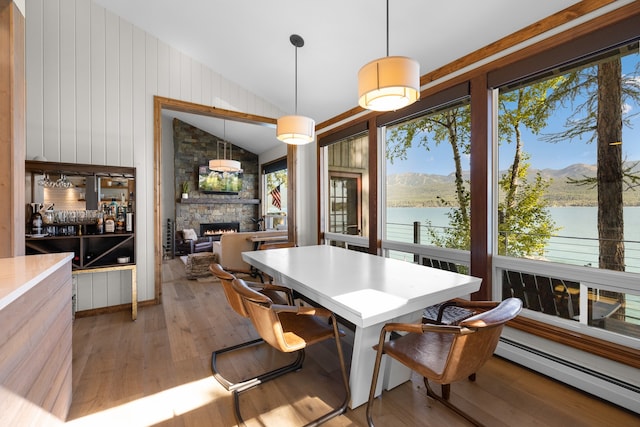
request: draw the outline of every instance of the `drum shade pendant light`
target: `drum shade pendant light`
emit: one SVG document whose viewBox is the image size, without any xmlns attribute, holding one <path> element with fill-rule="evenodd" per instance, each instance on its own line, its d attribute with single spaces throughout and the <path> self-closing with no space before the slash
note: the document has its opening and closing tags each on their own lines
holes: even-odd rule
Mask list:
<svg viewBox="0 0 640 427">
<path fill-rule="evenodd" d="M 226 121 L 223 121 L 223 129 L 224 134 L 223 139 L 223 158 L 220 158 L 219 154 L 220 142 L 218 139 L 217 144 L 217 159 L 213 159 L 209 161 L 209 169 L 214 171 L 223 172 L 237 172 L 241 170 L 241 163 L 237 161 L 231 159 L 232 155 L 232 144 L 230 144 L 229 151 L 229 159 L 226 159 L 226 150 L 227 146 L 226 135 Z"/>
<path fill-rule="evenodd" d="M 290 36 L 290 41 L 295 47 L 295 115 L 289 115 L 280 117 L 277 121 L 276 135 L 278 139 L 288 144 L 297 145 L 307 144 L 313 141 L 315 136 L 315 121 L 309 117 L 297 115 L 297 50 L 304 45 L 304 41 L 301 36 L 294 34 Z"/>
<path fill-rule="evenodd" d="M 377 111 L 394 111 L 416 102 L 420 95 L 420 71 L 418 62 L 410 58 L 402 56 L 389 56 L 389 1 L 387 0 L 386 24 L 387 28 L 386 51 L 387 56 L 370 62 L 362 67 L 358 73 L 358 87 L 359 105 L 366 109 Z"/>
</svg>

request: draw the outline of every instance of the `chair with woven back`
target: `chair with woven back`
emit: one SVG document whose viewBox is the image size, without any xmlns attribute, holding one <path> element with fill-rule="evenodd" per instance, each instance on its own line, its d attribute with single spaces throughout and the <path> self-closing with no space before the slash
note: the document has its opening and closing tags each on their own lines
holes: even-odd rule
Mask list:
<svg viewBox="0 0 640 427">
<path fill-rule="evenodd" d="M 245 379 L 235 382 L 230 381 L 221 374 L 217 366 L 217 357 L 223 354 L 232 352 L 263 343 L 263 338 L 258 338 L 243 343 L 213 351 L 212 353 L 211 366 L 212 372 L 217 381 L 228 390 L 232 390 L 246 386 L 255 382 L 260 382 L 301 368 L 304 358 L 304 350 L 298 351 L 297 358 L 292 363 L 269 371 L 252 378 Z M 227 301 L 233 310 L 239 315 L 245 318 L 249 317 L 241 298 L 233 289 L 232 284 L 236 277 L 222 268 L 221 264 L 213 263 L 209 267 L 210 272 L 219 279 L 223 288 Z M 286 305 L 293 304 L 293 295 L 291 289 L 286 287 L 267 283 L 263 283 L 247 282 L 252 288 L 266 296 L 277 303 Z"/>
<path fill-rule="evenodd" d="M 247 312 L 254 326 L 262 338 L 274 348 L 285 353 L 300 351 L 311 345 L 330 339 L 334 340 L 339 361 L 344 392 L 344 398 L 341 404 L 307 424 L 307 426 L 315 426 L 325 422 L 345 412 L 349 401 L 350 393 L 348 378 L 340 339 L 344 334 L 340 331 L 334 314 L 325 308 L 319 307 L 287 305 L 277 304 L 267 296 L 249 287 L 243 279 L 237 279 L 232 282 L 233 288 L 243 300 Z M 239 393 L 260 385 L 256 383 L 243 388 L 234 390 L 234 405 L 236 417 L 239 425 L 244 425 L 240 409 Z"/>
<path fill-rule="evenodd" d="M 499 303 L 493 302 L 469 302 L 466 307 L 493 308 L 475 315 L 462 321 L 457 325 L 448 325 L 424 323 L 413 324 L 405 323 L 388 323 L 382 329 L 379 342 L 374 348 L 377 352 L 372 381 L 366 413 L 369 426 L 373 427 L 373 405 L 382 356 L 386 354 L 424 377 L 427 395 L 437 400 L 475 425 L 482 424 L 449 402 L 450 384 L 471 376 L 489 360 L 497 346 L 504 324 L 518 315 L 522 308 L 522 301 L 517 298 L 509 298 Z M 436 394 L 429 384 L 429 379 L 442 385 L 442 396 Z M 394 332 L 406 334 L 387 341 L 387 334 Z"/>
</svg>

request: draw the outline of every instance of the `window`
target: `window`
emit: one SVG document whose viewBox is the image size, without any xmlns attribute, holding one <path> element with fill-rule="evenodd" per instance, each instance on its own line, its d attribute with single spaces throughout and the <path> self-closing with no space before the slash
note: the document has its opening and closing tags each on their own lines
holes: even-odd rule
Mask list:
<svg viewBox="0 0 640 427">
<path fill-rule="evenodd" d="M 565 67 L 542 78 L 532 78 L 500 87 L 498 99 L 498 221 L 496 238 L 498 254 L 516 258 L 526 258 L 604 270 L 640 273 L 640 156 L 640 57 L 637 41 Z M 529 309 L 581 322 L 592 326 L 633 336 L 640 336 L 640 288 L 623 290 L 602 284 L 591 284 L 585 281 L 561 281 L 558 277 L 524 274 L 505 270 L 502 277 L 503 297 L 515 295 L 521 298 Z"/>
<path fill-rule="evenodd" d="M 288 181 L 287 172 L 287 164 L 286 157 L 277 161 L 267 164 L 263 166 L 263 185 L 265 197 L 264 198 L 264 229 L 287 229 L 287 185 Z"/>
<path fill-rule="evenodd" d="M 470 109 L 466 101 L 432 111 L 417 118 L 387 126 L 385 131 L 386 177 L 386 215 L 385 240 L 415 243 L 450 248 L 469 250 L 470 209 L 469 204 L 469 175 Z"/>
</svg>

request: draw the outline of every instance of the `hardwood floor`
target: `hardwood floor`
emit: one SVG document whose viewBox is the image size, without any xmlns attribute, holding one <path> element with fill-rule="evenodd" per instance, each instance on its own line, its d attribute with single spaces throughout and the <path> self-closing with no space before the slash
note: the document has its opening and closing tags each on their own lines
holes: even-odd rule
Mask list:
<svg viewBox="0 0 640 427">
<path fill-rule="evenodd" d="M 228 307 L 221 288 L 213 279 L 186 280 L 182 263 L 177 259 L 164 262 L 163 304 L 140 308 L 137 321 L 132 322 L 128 311 L 76 319 L 73 328 L 73 400 L 66 426 L 236 426 L 231 395 L 211 376 L 210 361 L 212 351 L 257 337 L 249 322 L 239 317 Z M 494 356 L 478 373 L 476 382 L 463 381 L 452 385 L 452 401 L 488 426 L 570 426 L 640 425 L 638 416 Z M 266 383 L 241 395 L 242 412 L 248 426 L 298 426 L 314 418 L 342 398 L 339 385 L 339 371 L 332 342 L 309 347 L 303 370 Z M 374 420 L 377 426 L 469 426 L 466 421 L 426 396 L 422 379 L 414 375 L 410 381 L 383 395 L 374 406 Z M 292 355 L 277 354 L 264 344 L 221 359 L 218 367 L 232 380 L 289 361 Z M 367 426 L 364 405 L 328 422 L 326 426 Z M 350 340 L 344 339 L 345 357 L 350 358 Z"/>
</svg>

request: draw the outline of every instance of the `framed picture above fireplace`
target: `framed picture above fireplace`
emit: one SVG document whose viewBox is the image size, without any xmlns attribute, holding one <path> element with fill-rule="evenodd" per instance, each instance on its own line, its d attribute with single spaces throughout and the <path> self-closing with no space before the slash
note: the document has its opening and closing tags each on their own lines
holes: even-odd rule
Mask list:
<svg viewBox="0 0 640 427">
<path fill-rule="evenodd" d="M 238 194 L 242 189 L 242 185 L 243 175 L 242 171 L 234 172 L 222 172 L 209 169 L 208 165 L 198 166 L 198 190 L 204 193 L 211 194 Z"/>
</svg>

